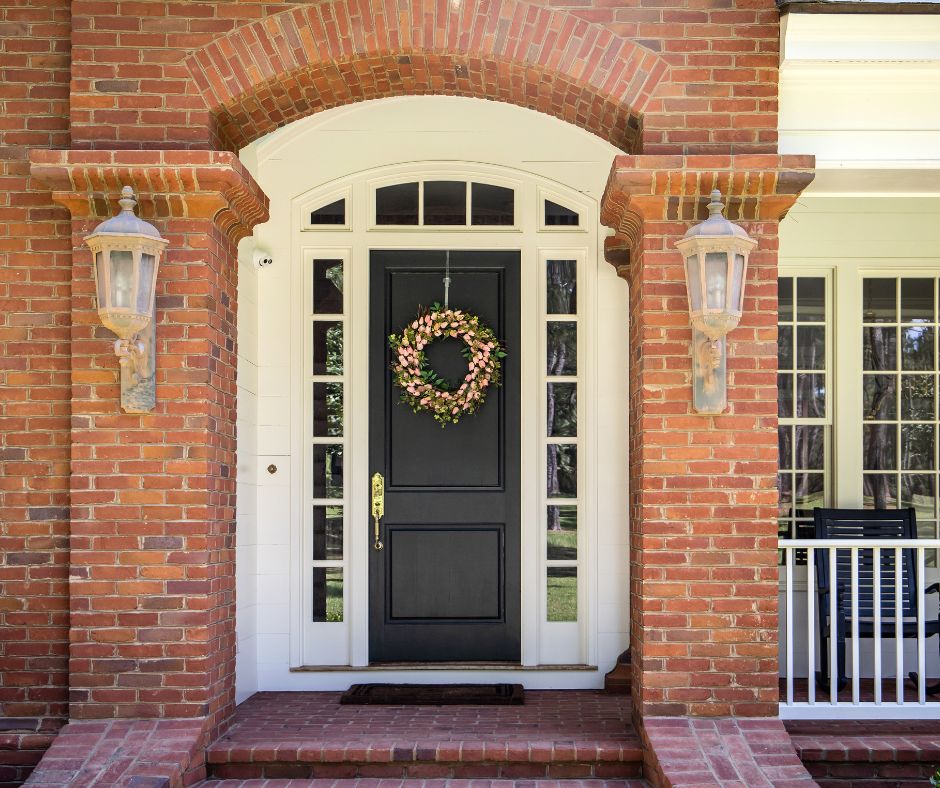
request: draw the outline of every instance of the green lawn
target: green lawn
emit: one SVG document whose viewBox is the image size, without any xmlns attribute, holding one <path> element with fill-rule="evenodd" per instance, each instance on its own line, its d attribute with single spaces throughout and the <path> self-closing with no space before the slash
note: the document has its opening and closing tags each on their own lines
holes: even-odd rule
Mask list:
<svg viewBox="0 0 940 788">
<path fill-rule="evenodd" d="M 575 567 L 550 567 L 548 571 L 547 588 L 547 608 L 549 621 L 577 621 L 577 579 Z"/>
</svg>

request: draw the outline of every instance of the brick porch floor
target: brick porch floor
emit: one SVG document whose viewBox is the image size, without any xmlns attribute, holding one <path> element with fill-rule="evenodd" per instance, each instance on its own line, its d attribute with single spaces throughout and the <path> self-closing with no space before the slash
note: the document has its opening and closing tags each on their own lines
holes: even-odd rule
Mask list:
<svg viewBox="0 0 940 788">
<path fill-rule="evenodd" d="M 259 693 L 237 708 L 235 723 L 227 734 L 208 748 L 209 777 L 237 779 L 262 778 L 316 778 L 327 780 L 370 778 L 429 780 L 453 779 L 580 780 L 598 779 L 625 785 L 642 774 L 642 752 L 638 736 L 632 724 L 630 698 L 593 692 L 528 691 L 523 706 L 339 706 L 339 693 Z"/>
</svg>

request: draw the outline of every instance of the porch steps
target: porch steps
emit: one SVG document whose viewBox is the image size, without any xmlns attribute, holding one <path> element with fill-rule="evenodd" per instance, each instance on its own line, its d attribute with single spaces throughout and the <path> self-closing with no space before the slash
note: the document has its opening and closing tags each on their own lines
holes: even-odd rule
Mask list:
<svg viewBox="0 0 940 788">
<path fill-rule="evenodd" d="M 366 787 L 379 779 L 386 786 L 467 785 L 467 781 L 523 781 L 550 786 L 557 782 L 576 786 L 587 779 L 636 788 L 628 782 L 642 776 L 642 748 L 631 721 L 630 698 L 595 692 L 528 691 L 523 706 L 340 706 L 337 692 L 287 693 L 259 693 L 238 707 L 233 727 L 207 750 L 207 775 L 218 780 L 296 779 L 296 785 L 330 786 L 335 781 Z"/>
<path fill-rule="evenodd" d="M 650 788 L 649 783 L 642 779 L 626 780 L 605 780 L 595 779 L 573 780 L 531 780 L 517 781 L 513 780 L 431 779 L 406 779 L 402 780 L 374 778 L 334 779 L 284 779 L 208 779 L 197 784 L 194 788 L 517 788 L 610 788 Z"/>
<path fill-rule="evenodd" d="M 926 786 L 940 764 L 940 724 L 935 720 L 813 720 L 809 721 L 787 721 L 785 725 L 800 758 L 821 788 L 910 788 L 914 786 Z"/>
</svg>

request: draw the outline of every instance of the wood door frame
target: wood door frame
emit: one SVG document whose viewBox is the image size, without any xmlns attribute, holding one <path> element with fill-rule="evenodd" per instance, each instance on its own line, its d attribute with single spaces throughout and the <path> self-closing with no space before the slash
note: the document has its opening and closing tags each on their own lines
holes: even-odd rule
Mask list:
<svg viewBox="0 0 940 788">
<path fill-rule="evenodd" d="M 515 229 L 490 231 L 417 228 L 382 230 L 367 227 L 370 201 L 362 196 L 363 173 L 304 193 L 292 201 L 293 268 L 292 313 L 303 314 L 307 288 L 303 263 L 312 255 L 333 254 L 349 261 L 345 334 L 347 357 L 353 363 L 346 371 L 347 459 L 345 477 L 347 490 L 365 489 L 368 473 L 367 397 L 368 361 L 368 266 L 356 264 L 368 258 L 369 248 L 440 250 L 451 248 L 511 249 L 520 252 L 523 336 L 520 352 L 524 369 L 532 369 L 541 353 L 541 339 L 528 316 L 542 315 L 544 294 L 538 267 L 551 253 L 562 253 L 582 260 L 579 287 L 580 312 L 591 316 L 597 267 L 604 265 L 597 227 L 597 204 L 563 186 L 529 174 L 475 163 L 408 164 L 382 168 L 364 183 L 384 182 L 407 173 L 425 178 L 446 177 L 514 181 L 522 199 L 535 204 L 545 197 L 560 199 L 583 212 L 582 227 L 546 230 L 533 220 L 537 213 L 529 208 Z M 543 647 L 547 660 L 539 657 L 545 621 L 543 534 L 537 527 L 544 479 L 530 470 L 540 466 L 539 453 L 545 449 L 538 436 L 542 416 L 534 408 L 523 408 L 522 465 L 523 469 L 522 516 L 522 665 L 532 669 L 552 659 L 554 649 Z M 579 455 L 579 498 L 584 502 L 583 541 L 579 546 L 579 558 L 589 575 L 579 586 L 579 617 L 574 634 L 582 658 L 553 661 L 597 664 L 597 533 L 593 525 L 596 488 L 592 487 L 598 452 L 591 391 L 596 383 L 594 320 L 578 351 L 585 363 L 584 434 L 588 449 Z M 364 529 L 346 527 L 346 621 L 331 630 L 347 651 L 348 659 L 331 661 L 352 671 L 368 665 L 368 594 L 365 580 L 368 545 Z M 339 192 L 349 195 L 353 229 L 336 228 L 328 232 L 304 230 L 303 215 L 309 206 Z M 301 550 L 292 555 L 292 632 L 306 633 L 304 600 L 309 598 Z M 367 515 L 365 495 L 348 495 L 344 500 L 348 521 L 358 522 Z M 296 670 L 312 663 L 305 656 L 305 635 L 290 637 L 290 663 Z M 291 471 L 292 500 L 303 500 L 303 462 L 295 462 Z M 523 401 L 539 398 L 540 377 L 523 374 Z M 302 382 L 292 384 L 292 410 L 307 419 Z M 305 544 L 308 517 L 301 511 L 294 516 L 295 544 Z M 296 370 L 302 369 L 307 352 L 306 339 L 292 344 Z M 304 458 L 303 430 L 295 430 L 293 457 Z M 569 635 L 559 638 L 559 643 L 573 640 Z"/>
</svg>

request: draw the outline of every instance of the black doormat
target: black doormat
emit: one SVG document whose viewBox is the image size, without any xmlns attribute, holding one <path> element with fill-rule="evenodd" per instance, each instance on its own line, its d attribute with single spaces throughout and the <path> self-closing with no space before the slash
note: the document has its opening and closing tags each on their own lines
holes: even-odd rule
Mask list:
<svg viewBox="0 0 940 788">
<path fill-rule="evenodd" d="M 340 704 L 374 705 L 524 705 L 524 690 L 522 684 L 430 684 L 426 685 L 406 684 L 354 684 L 341 697 Z"/>
</svg>

